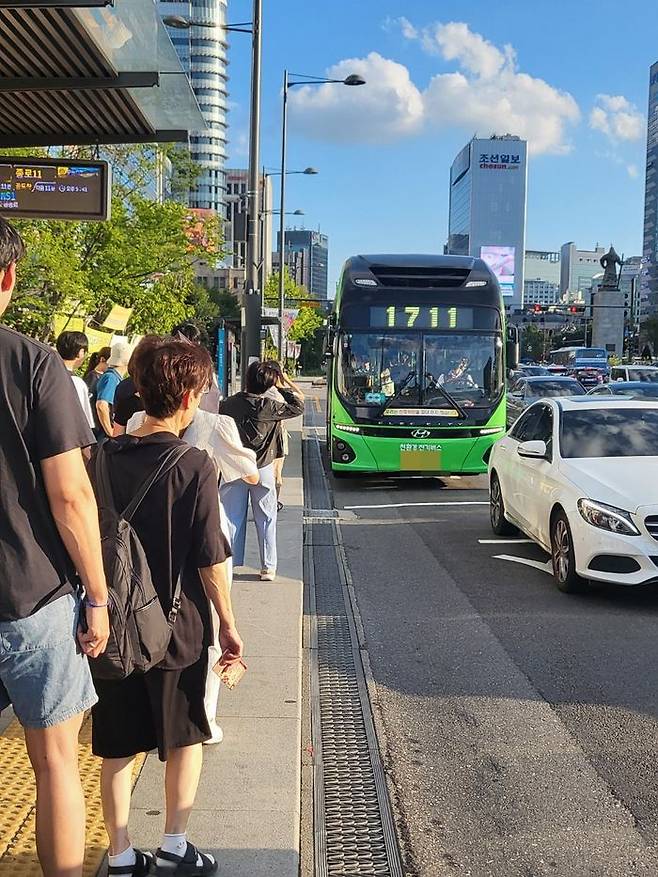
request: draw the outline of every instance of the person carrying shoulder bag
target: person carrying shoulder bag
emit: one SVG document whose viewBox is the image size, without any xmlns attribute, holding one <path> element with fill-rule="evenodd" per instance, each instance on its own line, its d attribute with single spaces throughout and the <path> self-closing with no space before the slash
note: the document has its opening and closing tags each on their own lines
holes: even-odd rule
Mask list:
<svg viewBox="0 0 658 877">
<path fill-rule="evenodd" d="M 195 798 L 202 765 L 202 743 L 211 737 L 204 701 L 209 648 L 213 637 L 209 603 L 214 607 L 220 622 L 219 642 L 226 661 L 238 661 L 244 650 L 233 616 L 226 568 L 230 550 L 220 528 L 216 470 L 207 454 L 182 442 L 179 436 L 191 422 L 212 376 L 211 358 L 202 347 L 165 339 L 142 356 L 134 378 L 147 415 L 136 433 L 108 441 L 101 450 L 115 507 L 115 522 L 124 510 L 148 562 L 151 580 L 165 618 L 170 622 L 164 659 L 144 672 L 136 670 L 123 678 L 101 678 L 97 672 L 94 679 L 99 701 L 93 710 L 93 752 L 103 758 L 101 789 L 104 816 L 110 843 L 108 874 L 112 877 L 146 877 L 153 863 L 152 855 L 132 847 L 127 830 L 135 755 L 155 749 L 165 764 L 166 815 L 163 841 L 155 854 L 155 873 L 161 877 L 213 874 L 218 868 L 213 856 L 198 851 L 186 838 L 187 823 Z M 143 491 L 149 477 L 153 482 Z"/>
</svg>

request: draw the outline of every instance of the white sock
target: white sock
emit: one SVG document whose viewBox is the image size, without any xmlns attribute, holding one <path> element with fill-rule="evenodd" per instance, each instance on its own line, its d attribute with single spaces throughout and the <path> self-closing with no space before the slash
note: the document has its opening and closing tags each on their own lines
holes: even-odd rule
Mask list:
<svg viewBox="0 0 658 877">
<path fill-rule="evenodd" d="M 160 847 L 161 850 L 169 853 L 181 856 L 185 854 L 187 844 L 186 833 L 181 834 L 164 834 L 162 843 Z"/>
<path fill-rule="evenodd" d="M 131 866 L 136 863 L 136 853 L 132 846 L 129 846 L 126 850 L 116 855 L 108 855 L 109 865 L 116 867 Z"/>
<path fill-rule="evenodd" d="M 187 841 L 186 834 L 164 834 L 162 843 L 160 847 L 161 851 L 171 853 L 180 856 L 184 856 L 187 848 Z M 174 863 L 168 861 L 157 857 L 156 864 L 160 866 L 165 866 L 175 867 Z M 197 858 L 197 866 L 201 866 L 203 861 L 198 853 Z M 214 862 L 214 857 L 207 854 L 210 859 Z"/>
</svg>

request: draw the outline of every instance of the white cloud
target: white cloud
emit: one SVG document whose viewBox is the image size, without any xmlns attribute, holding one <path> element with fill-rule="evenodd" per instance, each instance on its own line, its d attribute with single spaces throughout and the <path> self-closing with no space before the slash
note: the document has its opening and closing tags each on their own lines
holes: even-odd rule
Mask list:
<svg viewBox="0 0 658 877">
<path fill-rule="evenodd" d="M 621 95 L 614 95 L 599 94 L 596 99 L 596 103 L 590 112 L 589 123 L 592 129 L 600 131 L 613 141 L 633 141 L 642 139 L 645 133 L 646 121 L 642 113 L 628 99 Z"/>
<path fill-rule="evenodd" d="M 639 169 L 637 165 L 633 164 L 628 164 L 626 168 L 628 174 L 632 179 L 636 179 L 639 175 Z"/>
<path fill-rule="evenodd" d="M 361 75 L 366 81 L 366 86 L 344 87 L 336 84 L 297 87 L 290 92 L 291 118 L 303 126 L 308 136 L 341 142 L 361 141 L 377 143 L 417 132 L 422 125 L 424 113 L 423 99 L 421 93 L 411 80 L 408 68 L 373 51 L 366 58 L 342 60 L 327 71 L 328 78 L 342 79 L 351 74 Z"/>
<path fill-rule="evenodd" d="M 434 25 L 420 30 L 404 17 L 385 22 L 386 27 L 398 26 L 405 39 L 417 42 L 427 51 L 455 64 L 455 71 L 435 75 L 424 90 L 412 81 L 407 67 L 373 52 L 365 58 L 341 61 L 327 72 L 329 77 L 340 78 L 354 72 L 364 76 L 367 84 L 362 88 L 342 89 L 335 85 L 297 89 L 291 95 L 291 108 L 310 136 L 345 142 L 382 142 L 417 133 L 425 126 L 441 129 L 458 128 L 485 136 L 509 133 L 528 139 L 531 152 L 560 154 L 569 151 L 567 128 L 580 118 L 578 105 L 571 95 L 518 70 L 514 49 L 508 45 L 499 48 L 461 22 Z"/>
</svg>

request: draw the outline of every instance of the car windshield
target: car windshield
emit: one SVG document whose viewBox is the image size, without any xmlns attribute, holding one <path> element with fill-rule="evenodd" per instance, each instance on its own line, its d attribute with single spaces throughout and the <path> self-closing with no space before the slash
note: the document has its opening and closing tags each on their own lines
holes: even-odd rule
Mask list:
<svg viewBox="0 0 658 877">
<path fill-rule="evenodd" d="M 600 348 L 583 348 L 578 350 L 576 357 L 576 362 L 583 360 L 598 360 L 607 361 L 607 355 L 606 351 Z"/>
<path fill-rule="evenodd" d="M 348 402 L 375 407 L 384 405 L 395 396 L 395 407 L 451 407 L 446 393 L 464 408 L 489 406 L 502 392 L 504 380 L 502 339 L 495 333 L 440 333 L 364 332 L 342 332 L 339 338 L 339 358 L 337 374 L 339 392 Z M 421 349 L 423 354 L 423 366 L 421 370 Z"/>
<path fill-rule="evenodd" d="M 658 397 L 658 383 L 648 382 L 620 382 L 611 385 L 613 393 L 620 395 L 644 396 L 652 398 Z"/>
<path fill-rule="evenodd" d="M 572 380 L 547 380 L 528 382 L 528 394 L 536 398 L 580 395 L 584 395 L 586 391 L 578 381 Z"/>
<path fill-rule="evenodd" d="M 658 383 L 658 371 L 628 368 L 628 381 L 638 381 L 652 383 Z"/>
<path fill-rule="evenodd" d="M 562 458 L 588 458 L 642 456 L 658 456 L 658 408 L 607 408 L 587 409 L 562 412 L 560 444 Z"/>
<path fill-rule="evenodd" d="M 538 376 L 551 374 L 550 373 L 547 368 L 542 366 L 537 365 L 533 366 L 527 365 L 523 365 L 520 370 L 520 373 L 530 376 Z"/>
</svg>

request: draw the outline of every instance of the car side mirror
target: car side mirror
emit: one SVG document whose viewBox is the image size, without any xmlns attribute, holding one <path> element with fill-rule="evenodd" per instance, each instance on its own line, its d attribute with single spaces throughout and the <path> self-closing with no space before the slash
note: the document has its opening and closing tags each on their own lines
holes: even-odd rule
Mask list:
<svg viewBox="0 0 658 877">
<path fill-rule="evenodd" d="M 548 455 L 546 442 L 540 440 L 523 442 L 518 446 L 517 450 L 518 456 L 531 459 L 546 459 Z"/>
</svg>

